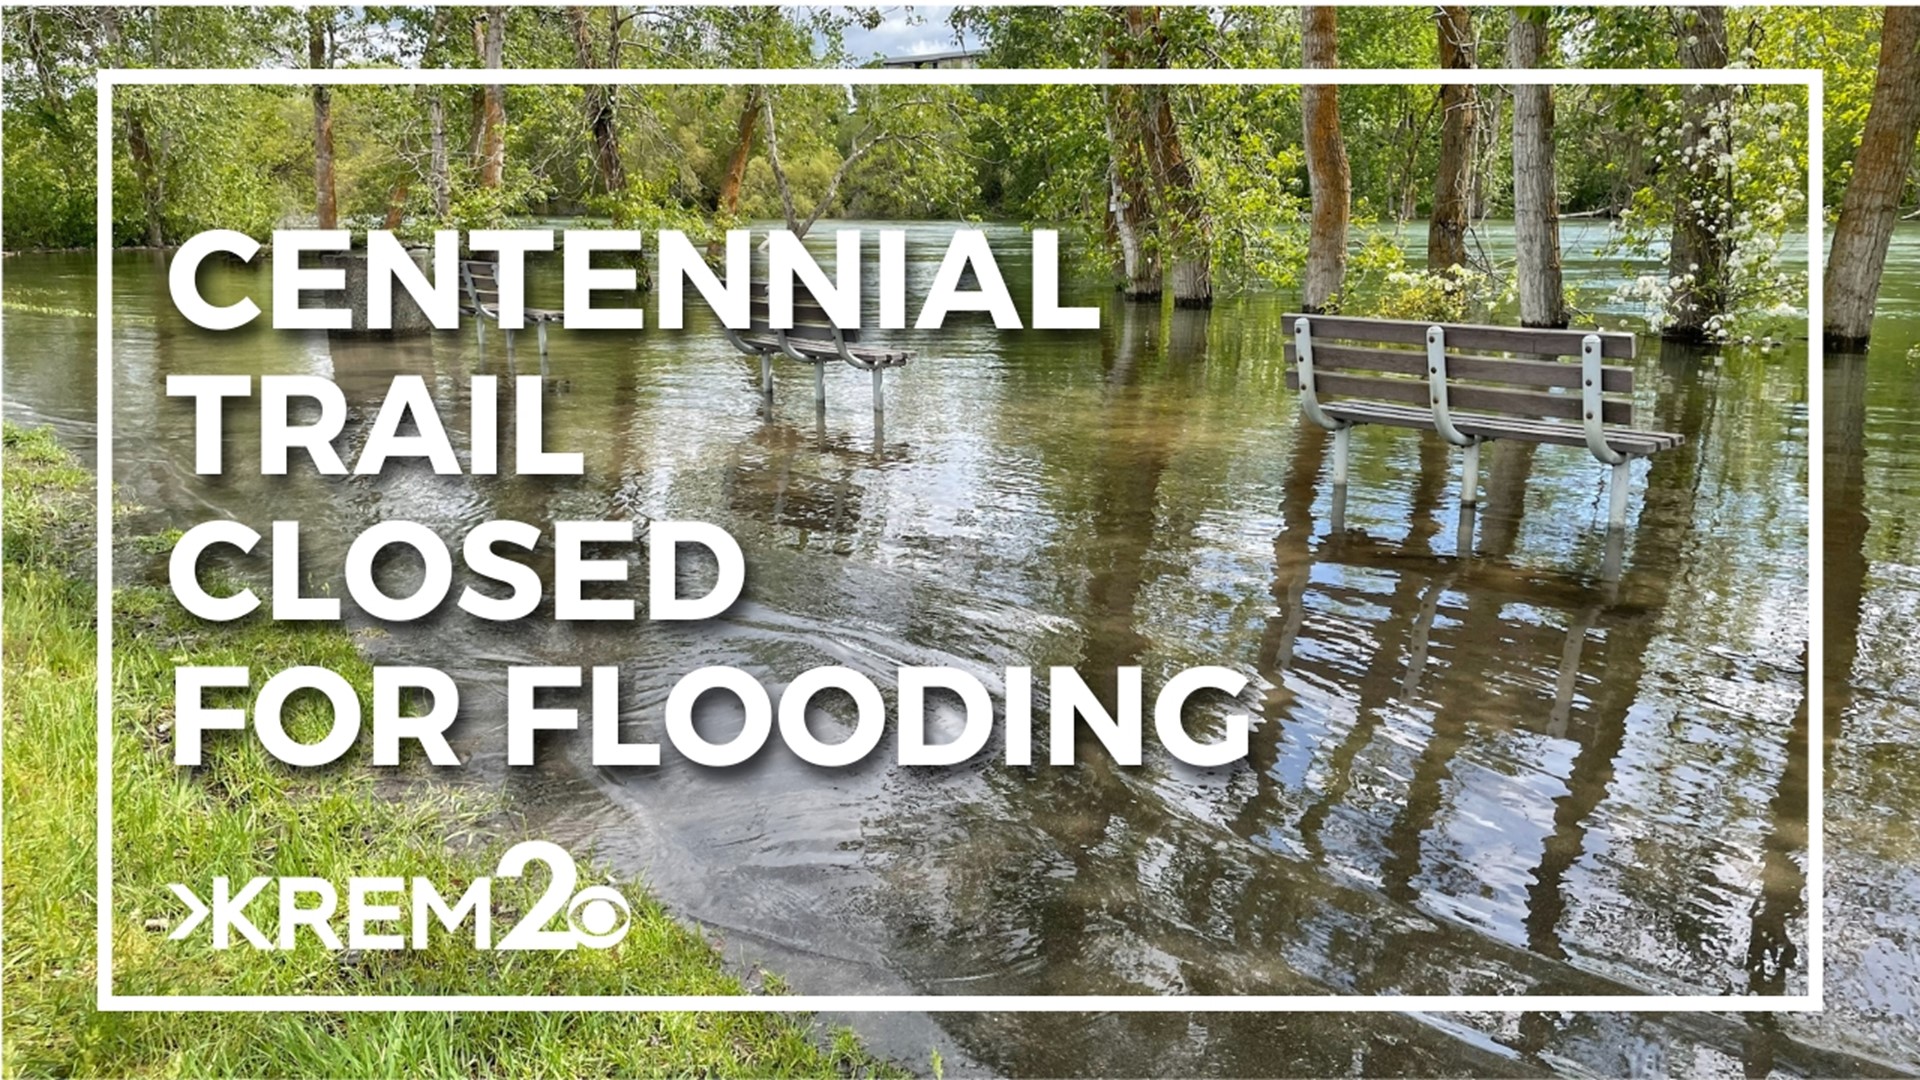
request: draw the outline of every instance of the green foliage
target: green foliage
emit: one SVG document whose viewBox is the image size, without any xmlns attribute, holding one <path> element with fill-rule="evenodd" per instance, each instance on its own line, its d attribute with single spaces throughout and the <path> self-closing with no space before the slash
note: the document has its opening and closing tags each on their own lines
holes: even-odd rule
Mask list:
<svg viewBox="0 0 1920 1080">
<path fill-rule="evenodd" d="M 375 228 L 396 215 L 405 234 L 577 214 L 706 230 L 785 216 L 759 117 L 754 117 L 738 213 L 723 221 L 718 202 L 752 88 L 628 86 L 611 90 L 624 189 L 604 190 L 583 88 L 515 86 L 506 91 L 506 173 L 498 190 L 482 187 L 476 155 L 479 118 L 473 87 L 341 87 L 332 94 L 336 192 L 344 225 Z M 774 104 L 781 156 L 799 217 L 998 218 L 1068 228 L 1093 249 L 1111 251 L 1109 96 L 1098 87 L 957 87 L 779 87 Z M 13 248 L 92 243 L 92 72 L 101 66 L 305 66 L 310 27 L 325 28 L 328 64 L 479 67 L 473 31 L 484 8 L 300 8 L 8 9 L 1 24 L 7 45 L 5 244 Z M 115 107 L 114 241 L 171 243 L 214 223 L 256 234 L 310 219 L 314 202 L 313 104 L 305 88 L 159 87 L 123 91 Z M 1307 195 L 1298 91 L 1291 88 L 1174 87 L 1169 91 L 1179 135 L 1210 221 L 1215 287 L 1294 286 L 1304 259 Z M 946 16 L 989 67 L 1295 66 L 1301 61 L 1299 15 L 1293 8 L 1149 7 L 1144 37 L 1118 7 L 959 7 Z M 1624 217 L 1616 250 L 1636 262 L 1657 260 L 1676 200 L 1677 96 L 1671 88 L 1601 85 L 1556 91 L 1557 178 L 1564 212 Z M 592 65 L 773 67 L 866 62 L 846 50 L 847 30 L 882 18 L 879 8 L 672 7 L 588 9 L 586 55 Z M 1734 324 L 1751 322 L 1796 301 L 1801 284 L 1780 254 L 1799 222 L 1807 137 L 1797 93 L 1749 86 L 1736 95 Z M 1738 8 L 1727 14 L 1735 66 L 1821 66 L 1827 71 L 1827 201 L 1837 205 L 1872 90 L 1878 9 Z M 1437 165 L 1439 106 L 1434 86 L 1346 86 L 1339 94 L 1357 220 L 1410 221 L 1428 209 Z M 1667 8 L 1518 8 L 1549 31 L 1548 66 L 1674 67 L 1684 17 Z M 1341 8 L 1339 61 L 1349 67 L 1427 67 L 1438 60 L 1432 8 Z M 1510 109 L 1504 89 L 1481 88 L 1475 212 L 1497 218 L 1511 212 Z M 506 63 L 515 67 L 575 67 L 582 61 L 566 8 L 513 8 L 507 22 Z M 1479 63 L 1503 64 L 1509 9 L 1474 9 Z M 435 204 L 433 104 L 438 103 L 447 212 Z M 1650 275 L 1636 286 L 1652 310 L 1664 285 Z M 1490 287 L 1505 288 L 1503 267 L 1479 266 Z M 1149 250 L 1170 240 L 1163 228 L 1146 237 Z"/>
<path fill-rule="evenodd" d="M 1767 68 L 1819 68 L 1824 75 L 1825 200 L 1829 208 L 1837 208 L 1851 173 L 1871 98 L 1878 63 L 1881 7 L 1835 7 L 1775 6 L 1751 9 L 1742 62 L 1748 66 Z"/>
<path fill-rule="evenodd" d="M 1339 302 L 1342 311 L 1374 317 L 1435 322 L 1472 322 L 1482 317 L 1495 299 L 1490 275 L 1459 265 L 1440 272 L 1409 266 L 1403 249 L 1385 233 L 1371 232 L 1350 259 L 1347 287 Z"/>
</svg>

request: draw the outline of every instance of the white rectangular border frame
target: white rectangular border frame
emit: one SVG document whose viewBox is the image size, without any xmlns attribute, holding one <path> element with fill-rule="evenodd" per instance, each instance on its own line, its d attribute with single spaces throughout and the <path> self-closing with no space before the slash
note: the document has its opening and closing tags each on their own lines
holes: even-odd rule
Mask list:
<svg viewBox="0 0 1920 1080">
<path fill-rule="evenodd" d="M 101 69 L 97 74 L 97 547 L 97 1009 L 106 1012 L 506 1011 L 949 1012 L 1585 1012 L 1791 1012 L 1823 1009 L 1824 783 L 1822 544 L 1823 477 L 1816 458 L 1823 443 L 1823 240 L 1824 73 L 1816 69 L 1195 69 L 858 69 L 473 70 L 469 69 Z M 1800 995 L 1024 995 L 564 996 L 516 995 L 117 995 L 112 988 L 112 474 L 113 454 L 112 285 L 112 100 L 115 87 L 137 85 L 314 85 L 340 85 L 937 85 L 1440 85 L 1444 84 L 1647 85 L 1765 85 L 1806 87 L 1809 128 L 1808 217 L 1809 643 L 1808 992 Z"/>
</svg>

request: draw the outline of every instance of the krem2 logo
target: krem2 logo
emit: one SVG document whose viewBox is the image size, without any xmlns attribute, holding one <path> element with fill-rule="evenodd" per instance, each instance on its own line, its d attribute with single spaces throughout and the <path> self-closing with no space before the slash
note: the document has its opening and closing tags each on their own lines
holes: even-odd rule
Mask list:
<svg viewBox="0 0 1920 1080">
<path fill-rule="evenodd" d="M 625 937 L 632 921 L 629 904 L 617 890 L 602 884 L 576 890 L 578 875 L 574 860 L 562 847 L 546 841 L 525 841 L 504 852 L 493 877 L 520 879 L 533 862 L 546 866 L 550 881 L 535 903 L 496 940 L 493 934 L 492 877 L 478 877 L 452 903 L 434 882 L 424 877 L 351 877 L 346 882 L 344 911 L 339 890 L 328 880 L 312 877 L 254 877 L 236 890 L 228 877 L 214 877 L 208 901 L 178 882 L 167 886 L 189 908 L 186 918 L 169 934 L 169 940 L 184 940 L 207 922 L 215 949 L 229 948 L 237 938 L 262 950 L 293 949 L 303 926 L 327 949 L 389 950 L 424 949 L 436 926 L 455 935 L 470 923 L 475 948 L 507 950 L 568 950 L 576 947 L 609 948 Z M 277 915 L 276 937 L 268 938 L 248 911 L 271 890 Z M 565 930 L 549 926 L 564 916 Z M 336 926 L 344 924 L 345 942 Z"/>
</svg>

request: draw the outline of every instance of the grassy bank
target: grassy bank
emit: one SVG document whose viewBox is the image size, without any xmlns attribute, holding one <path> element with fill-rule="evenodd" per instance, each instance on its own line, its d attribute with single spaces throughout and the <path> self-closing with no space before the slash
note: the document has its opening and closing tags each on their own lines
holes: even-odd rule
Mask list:
<svg viewBox="0 0 1920 1080">
<path fill-rule="evenodd" d="M 480 1014 L 162 1015 L 94 1012 L 94 597 L 91 562 L 92 478 L 44 432 L 7 427 L 4 437 L 4 1067 L 8 1075 L 363 1075 L 850 1074 L 882 1070 L 846 1031 L 818 1037 L 804 1021 L 775 1014 Z M 243 738 L 211 739 L 205 767 L 190 771 L 170 765 L 173 667 L 184 663 L 249 665 L 257 686 L 272 672 L 298 663 L 332 667 L 367 695 L 370 671 L 349 637 L 337 627 L 293 627 L 256 619 L 215 632 L 186 616 L 163 588 L 135 585 L 116 593 L 115 986 L 122 993 L 404 993 L 743 994 L 703 936 L 675 921 L 640 889 L 623 886 L 633 912 L 632 932 L 612 949 L 513 953 L 475 950 L 444 935 L 423 952 L 334 953 L 312 942 L 289 952 L 210 948 L 205 927 L 184 942 L 165 937 L 184 912 L 165 882 L 207 883 L 213 876 L 314 875 L 340 884 L 349 875 L 423 875 L 449 887 L 488 873 L 513 834 L 505 808 L 421 780 L 379 786 L 357 762 L 317 772 L 282 768 Z M 526 911 L 533 893 L 494 883 L 496 913 Z M 323 719 L 301 694 L 290 729 L 313 740 Z M 130 562 L 156 558 L 164 543 L 130 546 Z M 270 935 L 271 901 L 251 909 Z"/>
</svg>

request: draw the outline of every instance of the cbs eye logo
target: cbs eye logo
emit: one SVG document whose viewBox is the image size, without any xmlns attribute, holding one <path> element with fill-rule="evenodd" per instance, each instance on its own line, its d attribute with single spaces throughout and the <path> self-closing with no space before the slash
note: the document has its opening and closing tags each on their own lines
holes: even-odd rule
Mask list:
<svg viewBox="0 0 1920 1080">
<path fill-rule="evenodd" d="M 579 945 L 591 948 L 609 948 L 624 938 L 631 927 L 631 912 L 627 899 L 610 886 L 589 886 L 575 894 L 567 909 L 567 921 Z"/>
</svg>

